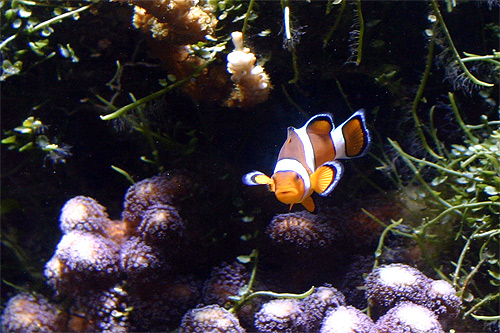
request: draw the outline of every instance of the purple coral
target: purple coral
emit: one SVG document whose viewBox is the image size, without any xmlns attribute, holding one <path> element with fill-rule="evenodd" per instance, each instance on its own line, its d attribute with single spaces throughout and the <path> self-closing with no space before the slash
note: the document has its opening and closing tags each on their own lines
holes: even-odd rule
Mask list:
<svg viewBox="0 0 500 333">
<path fill-rule="evenodd" d="M 157 204 L 172 205 L 176 199 L 188 194 L 189 181 L 181 176 L 175 176 L 161 175 L 151 178 L 145 179 L 135 184 L 129 188 L 125 196 L 124 205 L 124 209 L 122 215 L 123 220 L 129 225 L 129 229 L 134 230 L 140 223 L 147 208 Z"/>
<path fill-rule="evenodd" d="M 86 294 L 79 297 L 78 300 L 82 307 L 85 311 L 96 331 L 117 333 L 120 332 L 128 332 L 130 327 L 129 316 L 130 309 L 128 305 L 128 294 L 120 285 L 116 285 L 105 290 L 90 291 Z"/>
<path fill-rule="evenodd" d="M 154 278 L 154 273 L 158 271 L 163 271 L 168 267 L 165 263 L 164 257 L 158 249 L 145 243 L 143 240 L 138 237 L 131 237 L 122 244 L 120 251 L 120 266 L 123 272 L 126 273 L 128 279 L 132 281 L 137 281 L 143 283 L 147 283 L 152 278 Z"/>
<path fill-rule="evenodd" d="M 303 210 L 302 212 L 281 214 L 275 216 L 267 228 L 266 231 L 269 236 L 275 243 L 282 244 L 287 244 L 297 248 L 323 247 L 331 244 L 334 238 L 334 230 L 328 221 L 324 221 L 316 215 Z"/>
<path fill-rule="evenodd" d="M 92 232 L 96 233 L 103 234 L 105 225 L 109 220 L 106 208 L 101 205 L 93 198 L 82 196 L 77 196 L 67 201 L 61 210 L 60 219 L 60 229 L 65 233 L 72 231 Z"/>
<path fill-rule="evenodd" d="M 185 223 L 174 206 L 161 204 L 156 204 L 149 207 L 144 211 L 142 220 L 138 228 L 138 232 L 145 241 L 152 243 L 168 242 L 170 243 L 175 242 L 181 239 L 185 228 Z M 173 248 L 172 244 L 169 244 L 169 248 Z"/>
<path fill-rule="evenodd" d="M 184 316 L 181 323 L 179 333 L 241 333 L 246 332 L 244 328 L 242 328 L 236 316 L 225 309 L 217 305 L 211 305 L 188 311 Z"/>
<path fill-rule="evenodd" d="M 65 313 L 58 310 L 55 305 L 51 304 L 42 296 L 25 293 L 21 293 L 11 298 L 7 303 L 1 318 L 2 331 L 7 332 L 50 332 L 65 331 L 66 327 L 67 317 Z"/>
<path fill-rule="evenodd" d="M 173 328 L 179 324 L 179 322 L 188 309 L 192 308 L 198 304 L 200 296 L 201 282 L 191 275 L 177 275 L 179 276 L 164 277 L 151 281 L 146 284 L 137 283 L 132 286 L 129 295 L 130 304 L 134 309 L 131 313 L 131 321 L 136 331 L 165 331 Z"/>
<path fill-rule="evenodd" d="M 234 262 L 230 264 L 226 263 L 221 264 L 219 267 L 215 267 L 212 271 L 210 277 L 206 282 L 204 286 L 202 300 L 204 304 L 217 304 L 222 306 L 229 302 L 229 296 L 238 294 L 239 289 L 246 285 L 248 282 L 250 275 L 245 266 L 238 262 Z"/>
<path fill-rule="evenodd" d="M 426 296 L 425 292 L 428 288 L 432 280 L 428 278 L 416 268 L 401 264 L 392 264 L 379 267 L 372 271 L 367 277 L 365 281 L 367 296 L 374 305 L 384 308 L 389 308 L 401 301 L 407 300 L 416 303 L 421 304 L 424 300 Z"/>
<path fill-rule="evenodd" d="M 323 321 L 319 333 L 377 333 L 375 325 L 371 319 L 365 314 L 359 310 L 351 306 L 340 306 L 328 312 Z"/>
<path fill-rule="evenodd" d="M 423 306 L 408 302 L 402 302 L 395 307 L 389 310 L 384 316 L 380 317 L 376 323 L 377 328 L 379 333 L 444 333 L 442 328 L 435 313 Z"/>
<path fill-rule="evenodd" d="M 436 280 L 431 282 L 427 291 L 426 292 L 427 297 L 421 305 L 424 305 L 438 315 L 440 319 L 452 319 L 458 316 L 462 302 L 460 298 L 456 294 L 456 292 L 452 285 L 446 281 L 442 280 Z"/>
<path fill-rule="evenodd" d="M 330 310 L 345 305 L 345 298 L 343 294 L 335 288 L 323 286 L 315 289 L 315 291 L 310 295 L 302 300 L 304 308 L 304 312 L 307 322 L 308 330 L 314 332 L 318 331 L 325 314 Z"/>
<path fill-rule="evenodd" d="M 266 302 L 255 315 L 255 319 L 254 326 L 261 332 L 269 333 L 276 332 L 283 332 L 288 333 L 304 331 L 306 323 L 305 316 L 303 309 L 303 305 L 301 301 L 296 299 L 277 299 Z"/>
<path fill-rule="evenodd" d="M 45 266 L 45 275 L 50 285 L 59 292 L 72 294 L 78 289 L 85 290 L 82 285 L 96 286 L 96 282 L 103 282 L 118 277 L 119 271 L 119 262 L 120 258 L 118 245 L 112 241 L 99 235 L 73 231 L 63 235 L 53 256 Z"/>
</svg>

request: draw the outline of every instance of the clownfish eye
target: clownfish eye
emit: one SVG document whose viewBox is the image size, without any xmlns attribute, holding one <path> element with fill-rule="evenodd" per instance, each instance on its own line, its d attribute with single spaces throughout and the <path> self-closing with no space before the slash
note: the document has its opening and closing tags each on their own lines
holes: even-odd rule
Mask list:
<svg viewBox="0 0 500 333">
<path fill-rule="evenodd" d="M 299 181 L 300 177 L 297 173 L 295 176 L 295 180 L 298 181 Z"/>
</svg>

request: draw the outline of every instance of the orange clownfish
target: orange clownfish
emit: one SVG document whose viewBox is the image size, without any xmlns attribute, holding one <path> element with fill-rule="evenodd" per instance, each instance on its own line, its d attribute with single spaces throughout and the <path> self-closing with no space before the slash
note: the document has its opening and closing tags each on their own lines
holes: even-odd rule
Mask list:
<svg viewBox="0 0 500 333">
<path fill-rule="evenodd" d="M 329 195 L 338 183 L 343 173 L 343 166 L 337 159 L 353 158 L 363 156 L 368 150 L 370 143 L 370 136 L 365 123 L 365 114 L 363 109 L 356 112 L 336 129 L 330 114 L 321 114 L 314 116 L 301 128 L 289 127 L 287 138 L 280 151 L 272 178 L 260 172 L 254 171 L 243 176 L 242 180 L 245 185 L 269 185 L 271 191 L 275 193 L 278 200 L 289 205 L 291 210 L 293 204 L 300 203 L 309 211 L 315 211 L 315 205 L 311 195 L 316 192 L 323 196 Z"/>
</svg>

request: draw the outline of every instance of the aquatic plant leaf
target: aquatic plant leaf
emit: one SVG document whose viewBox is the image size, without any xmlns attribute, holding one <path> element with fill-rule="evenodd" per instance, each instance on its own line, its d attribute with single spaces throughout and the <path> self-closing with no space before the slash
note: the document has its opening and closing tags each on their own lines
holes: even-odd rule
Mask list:
<svg viewBox="0 0 500 333">
<path fill-rule="evenodd" d="M 499 194 L 499 193 L 495 187 L 491 186 L 487 186 L 484 188 L 484 192 L 489 195 L 494 195 Z"/>
</svg>

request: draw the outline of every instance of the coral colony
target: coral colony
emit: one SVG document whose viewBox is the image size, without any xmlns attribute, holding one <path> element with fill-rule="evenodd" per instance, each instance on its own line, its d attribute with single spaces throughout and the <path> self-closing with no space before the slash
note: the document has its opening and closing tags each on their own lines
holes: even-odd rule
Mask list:
<svg viewBox="0 0 500 333">
<path fill-rule="evenodd" d="M 183 176 L 160 175 L 137 183 L 129 188 L 125 196 L 121 220 L 110 220 L 105 208 L 92 198 L 81 196 L 68 200 L 61 210 L 60 227 L 63 234 L 52 257 L 45 265 L 46 281 L 65 302 L 51 301 L 38 294 L 20 293 L 8 302 L 2 316 L 2 328 L 7 332 L 48 331 L 164 331 L 180 327 L 180 332 L 399 332 L 443 332 L 443 328 L 458 315 L 461 303 L 452 286 L 444 280 L 432 280 L 415 268 L 401 264 L 384 265 L 369 273 L 365 282 L 366 292 L 375 322 L 363 312 L 347 303 L 343 293 L 330 285 L 315 288 L 313 292 L 299 297 L 295 294 L 286 295 L 266 292 L 246 303 L 234 306 L 234 297 L 240 295 L 255 277 L 244 264 L 236 262 L 215 267 L 203 283 L 191 274 L 178 273 L 174 259 L 180 249 L 186 249 L 185 235 L 190 223 L 181 217 L 179 199 L 188 195 L 190 181 Z M 333 227 L 319 217 L 308 212 L 277 215 L 269 225 L 268 234 L 270 245 L 287 248 L 290 255 L 295 249 L 326 248 L 333 242 Z M 252 287 L 264 289 L 264 279 Z M 270 281 L 274 289 L 280 289 L 277 281 Z"/>
</svg>

